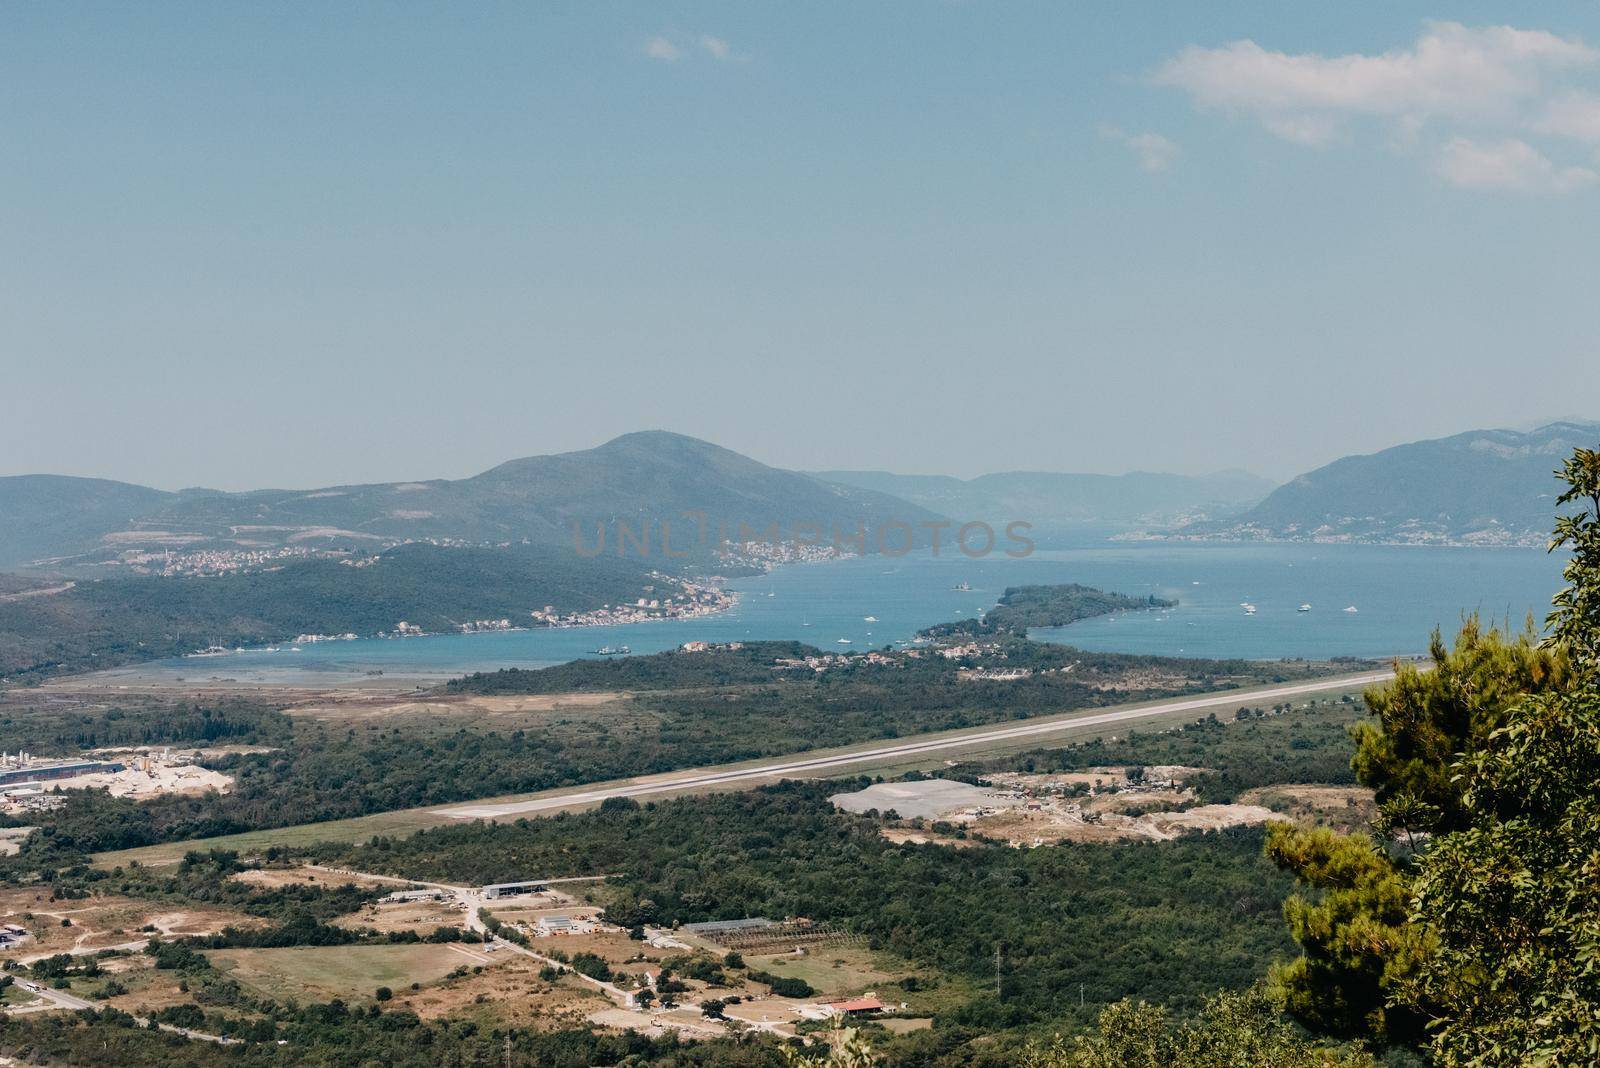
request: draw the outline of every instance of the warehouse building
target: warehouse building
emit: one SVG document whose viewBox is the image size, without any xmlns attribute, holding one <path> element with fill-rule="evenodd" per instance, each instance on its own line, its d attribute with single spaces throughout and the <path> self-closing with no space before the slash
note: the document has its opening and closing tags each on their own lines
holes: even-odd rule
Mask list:
<svg viewBox="0 0 1600 1068">
<path fill-rule="evenodd" d="M 116 773 L 125 770 L 122 762 L 108 762 L 76 760 L 37 764 L 0 770 L 0 787 L 23 783 L 54 780 L 99 773 Z"/>
</svg>

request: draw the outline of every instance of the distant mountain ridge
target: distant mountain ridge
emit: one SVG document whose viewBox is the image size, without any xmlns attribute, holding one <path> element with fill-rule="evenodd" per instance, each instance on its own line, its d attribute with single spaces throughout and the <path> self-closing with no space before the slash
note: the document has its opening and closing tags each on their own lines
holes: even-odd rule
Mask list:
<svg viewBox="0 0 1600 1068">
<path fill-rule="evenodd" d="M 140 515 L 159 509 L 176 500 L 179 495 L 141 486 L 107 480 L 47 475 L 27 475 L 0 478 L 0 566 L 14 566 L 40 558 L 89 552 L 98 547 L 103 534 L 122 527 Z"/>
<path fill-rule="evenodd" d="M 1545 545 L 1561 488 L 1553 472 L 1577 445 L 1592 448 L 1600 441 L 1600 422 L 1561 421 L 1525 431 L 1495 429 L 1471 431 L 1444 438 L 1407 443 L 1371 454 L 1346 457 L 1300 476 L 1278 488 L 1252 509 L 1230 521 L 1192 524 L 1168 532 L 1176 537 L 1475 545 Z"/>
<path fill-rule="evenodd" d="M 1169 521 L 1199 513 L 1212 517 L 1236 513 L 1267 496 L 1276 483 L 1240 470 L 1197 476 L 1142 472 L 1114 475 L 1017 471 L 988 474 L 965 480 L 948 476 L 901 475 L 882 471 L 819 471 L 815 476 L 830 482 L 887 493 L 944 514 L 1004 522 L 1016 519 L 1040 524 L 1094 521 L 1131 523 Z"/>
<path fill-rule="evenodd" d="M 777 521 L 786 535 L 794 523 L 838 524 L 852 532 L 858 520 L 870 528 L 891 519 L 914 524 L 939 517 L 916 505 L 873 490 L 841 486 L 766 465 L 710 443 L 662 430 L 628 434 L 589 450 L 513 460 L 466 479 L 336 486 L 310 490 L 190 491 L 175 494 L 122 483 L 54 476 L 0 477 L 0 567 L 90 564 L 128 552 L 276 549 L 295 546 L 375 549 L 402 540 L 570 546 L 573 524 L 673 522 L 676 541 L 695 525 L 681 513 L 702 511 L 711 525 L 724 522 L 732 535 L 740 522 L 760 530 Z"/>
</svg>

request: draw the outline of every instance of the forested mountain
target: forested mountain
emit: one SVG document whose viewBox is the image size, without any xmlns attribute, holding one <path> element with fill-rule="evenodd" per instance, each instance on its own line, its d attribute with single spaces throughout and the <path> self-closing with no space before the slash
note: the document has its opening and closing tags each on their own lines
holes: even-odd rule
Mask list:
<svg viewBox="0 0 1600 1068">
<path fill-rule="evenodd" d="M 693 523 L 680 515 L 703 511 L 713 531 L 720 521 L 732 535 L 742 522 L 760 531 L 776 521 L 786 534 L 799 522 L 854 531 L 859 520 L 870 529 L 890 518 L 913 524 L 936 517 L 922 508 L 875 491 L 826 483 L 803 474 L 777 469 L 703 441 L 666 431 L 628 434 L 591 450 L 514 460 L 470 478 L 231 493 L 198 490 L 175 494 L 118 483 L 44 476 L 0 478 L 0 567 L 23 567 L 43 558 L 80 557 L 57 564 L 88 563 L 131 550 L 258 549 L 284 546 L 374 548 L 401 540 L 451 540 L 474 544 L 517 542 L 569 546 L 574 522 L 589 526 L 624 519 L 636 529 L 646 521 L 672 521 L 682 537 Z"/>
<path fill-rule="evenodd" d="M 211 645 L 228 647 L 288 640 L 300 634 L 373 633 L 392 630 L 402 620 L 429 632 L 448 631 L 471 621 L 504 618 L 528 626 L 530 611 L 550 604 L 567 614 L 669 593 L 649 571 L 649 561 L 605 555 L 589 560 L 560 547 L 452 548 L 415 544 L 396 547 L 357 566 L 326 558 L 298 560 L 277 568 L 209 576 L 128 576 L 52 584 L 0 574 L 0 681 L 38 678 L 57 673 L 182 654 Z"/>
<path fill-rule="evenodd" d="M 136 517 L 156 511 L 177 500 L 177 495 L 141 486 L 107 480 L 47 475 L 0 477 L 0 566 L 14 566 L 43 558 L 78 554 L 98 549 L 105 533 L 126 528 Z"/>
<path fill-rule="evenodd" d="M 817 477 L 834 483 L 891 494 L 945 515 L 1005 522 L 1020 520 L 1041 524 L 1094 521 L 1109 522 L 1151 521 L 1201 513 L 1212 516 L 1233 514 L 1264 498 L 1274 483 L 1244 471 L 1228 471 L 1202 476 L 1139 472 L 1118 475 L 1024 472 L 993 473 L 966 480 L 947 476 L 902 475 L 881 471 L 817 471 Z"/>
<path fill-rule="evenodd" d="M 1482 430 L 1401 445 L 1368 455 L 1346 457 L 1294 479 L 1234 521 L 1185 527 L 1180 534 L 1210 537 L 1544 545 L 1560 484 L 1553 471 L 1577 447 L 1593 447 L 1600 439 L 1600 422 L 1556 422 L 1530 431 Z"/>
</svg>

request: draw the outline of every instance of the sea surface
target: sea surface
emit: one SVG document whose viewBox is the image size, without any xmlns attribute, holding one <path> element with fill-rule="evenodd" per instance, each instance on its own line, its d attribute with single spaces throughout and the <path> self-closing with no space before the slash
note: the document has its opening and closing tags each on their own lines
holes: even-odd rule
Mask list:
<svg viewBox="0 0 1600 1068">
<path fill-rule="evenodd" d="M 1541 624 L 1560 581 L 1560 560 L 1537 550 L 1311 545 L 1125 543 L 1085 536 L 1017 560 L 998 555 L 974 560 L 955 553 L 860 558 L 791 566 L 731 583 L 741 602 L 727 613 L 695 619 L 616 626 L 314 643 L 272 653 L 252 650 L 215 657 L 162 661 L 106 673 L 141 678 L 331 685 L 383 672 L 384 681 L 427 680 L 504 667 L 540 667 L 593 655 L 601 646 L 628 646 L 635 655 L 662 651 L 692 640 L 796 639 L 829 651 L 861 651 L 911 639 L 921 627 L 972 616 L 992 605 L 1008 585 L 1075 582 L 1132 595 L 1153 594 L 1180 602 L 1175 609 L 1120 613 L 1034 633 L 1034 637 L 1092 650 L 1207 657 L 1283 658 L 1376 657 L 1424 652 L 1435 626 L 1451 634 L 1468 611 L 1519 625 L 1531 611 Z"/>
</svg>

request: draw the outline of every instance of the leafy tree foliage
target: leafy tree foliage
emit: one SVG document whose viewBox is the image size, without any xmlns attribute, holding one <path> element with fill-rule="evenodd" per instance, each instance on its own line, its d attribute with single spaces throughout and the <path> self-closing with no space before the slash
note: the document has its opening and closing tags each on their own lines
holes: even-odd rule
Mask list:
<svg viewBox="0 0 1600 1068">
<path fill-rule="evenodd" d="M 1391 684 L 1372 688 L 1364 697 L 1375 719 L 1355 726 L 1355 775 L 1378 794 L 1379 816 L 1373 826 L 1375 844 L 1322 831 L 1275 828 L 1267 840 L 1267 854 L 1311 891 L 1285 902 L 1285 916 L 1303 956 L 1274 972 L 1274 981 L 1290 1012 L 1316 1030 L 1334 1034 L 1367 1034 L 1378 1042 L 1420 1042 L 1422 1021 L 1454 1015 L 1441 969 L 1466 966 L 1470 956 L 1434 944 L 1447 930 L 1419 922 L 1410 899 L 1431 887 L 1434 899 L 1451 893 L 1442 878 L 1475 879 L 1472 868 L 1428 875 L 1426 883 L 1412 884 L 1419 853 L 1425 871 L 1435 871 L 1465 834 L 1484 835 L 1483 816 L 1462 767 L 1478 767 L 1504 749 L 1508 725 L 1525 719 L 1527 708 L 1561 704 L 1592 661 L 1600 628 L 1600 454 L 1580 448 L 1562 471 L 1571 486 L 1559 502 L 1588 501 L 1592 511 L 1561 518 L 1552 549 L 1570 544 L 1575 554 L 1565 570 L 1568 587 L 1556 597 L 1550 639 L 1541 644 L 1531 624 L 1512 636 L 1468 618 L 1451 649 L 1434 633 L 1431 671 L 1401 664 Z M 1453 888 L 1458 896 L 1489 889 L 1471 881 Z M 1433 852 L 1421 849 L 1430 834 L 1440 836 Z M 1490 836 L 1502 852 L 1510 847 L 1500 838 L 1506 827 Z M 1493 856 L 1491 847 L 1479 840 L 1474 847 Z"/>
<path fill-rule="evenodd" d="M 1512 638 L 1469 618 L 1452 650 L 1434 635 L 1431 672 L 1401 666 L 1393 683 L 1365 695 L 1377 720 L 1356 727 L 1355 771 L 1380 799 L 1374 844 L 1325 832 L 1275 828 L 1267 853 L 1315 892 L 1286 902 L 1286 917 L 1304 955 L 1273 975 L 1290 1011 L 1307 1025 L 1326 1032 L 1406 1043 L 1421 1041 L 1420 1022 L 1431 1019 L 1436 1050 L 1445 1064 L 1593 1063 L 1600 1052 L 1600 988 L 1586 980 L 1600 954 L 1600 907 L 1595 904 L 1600 845 L 1594 784 L 1600 781 L 1600 731 L 1595 727 L 1594 652 L 1600 645 L 1600 455 L 1580 448 L 1563 469 L 1571 487 L 1560 502 L 1585 501 L 1591 510 L 1559 520 L 1553 547 L 1574 547 L 1565 574 L 1569 585 L 1555 600 L 1551 639 L 1539 644 L 1531 626 Z"/>
<path fill-rule="evenodd" d="M 1461 762 L 1468 827 L 1442 836 L 1420 862 L 1413 918 L 1436 942 L 1405 994 L 1413 1006 L 1431 1010 L 1437 1019 L 1434 1052 L 1443 1066 L 1591 1065 L 1600 1057 L 1600 793 L 1600 694 L 1581 691 L 1532 697 L 1510 713 L 1508 724 L 1491 737 L 1489 747 Z"/>
<path fill-rule="evenodd" d="M 1277 1003 L 1259 989 L 1238 993 L 1224 993 L 1208 1003 L 1198 1018 L 1173 1026 L 1164 1010 L 1142 1003 L 1122 1002 L 1103 1010 L 1096 1030 L 1069 1045 L 1059 1040 L 1050 1048 L 1035 1048 L 1022 1058 L 1022 1068 L 1281 1068 L 1366 1068 L 1375 1062 L 1362 1053 L 1342 1053 L 1308 1043 L 1282 1021 Z"/>
<path fill-rule="evenodd" d="M 1425 948 L 1423 934 L 1407 923 L 1411 892 L 1407 879 L 1389 855 L 1364 838 L 1323 829 L 1301 829 L 1277 823 L 1268 830 L 1266 855 L 1318 894 L 1314 899 L 1296 894 L 1283 907 L 1290 932 L 1303 951 L 1300 957 L 1273 970 L 1273 985 L 1288 1011 L 1317 1032 L 1349 1038 L 1366 1038 L 1385 1043 L 1414 1043 L 1422 1037 L 1422 1017 L 1410 1008 L 1389 1006 L 1389 995 L 1414 972 Z"/>
<path fill-rule="evenodd" d="M 1292 896 L 1285 904 L 1285 918 L 1303 956 L 1274 972 L 1273 981 L 1289 1012 L 1305 1025 L 1326 1034 L 1408 1045 L 1421 1041 L 1423 1016 L 1411 1005 L 1392 1005 L 1402 982 L 1412 975 L 1425 950 L 1426 936 L 1406 921 L 1410 899 L 1409 858 L 1358 837 L 1281 825 L 1270 832 L 1267 855 L 1311 892 Z M 1376 719 L 1354 725 L 1356 751 L 1352 764 L 1358 778 L 1376 791 L 1381 811 L 1374 827 L 1380 844 L 1397 834 L 1415 848 L 1415 833 L 1459 828 L 1466 820 L 1462 789 L 1450 767 L 1461 753 L 1479 751 L 1523 694 L 1565 687 L 1570 672 L 1560 649 L 1541 647 L 1530 629 L 1512 638 L 1470 617 L 1451 649 L 1434 633 L 1431 671 L 1400 664 L 1394 682 L 1368 690 L 1363 699 Z"/>
<path fill-rule="evenodd" d="M 1506 710 L 1525 694 L 1555 691 L 1565 686 L 1570 677 L 1567 656 L 1558 648 L 1541 646 L 1531 626 L 1513 636 L 1493 627 L 1484 628 L 1475 615 L 1465 621 L 1452 649 L 1446 648 L 1437 630 L 1432 638 L 1430 670 L 1401 663 L 1392 682 L 1369 690 L 1364 698 L 1375 719 L 1355 727 L 1357 749 L 1353 765 L 1359 781 L 1375 789 L 1380 806 L 1389 810 L 1395 828 L 1446 832 L 1464 824 L 1460 786 L 1454 782 L 1451 767 L 1460 754 L 1476 752 L 1504 721 Z"/>
<path fill-rule="evenodd" d="M 1422 934 L 1407 924 L 1410 889 L 1406 860 L 1361 838 L 1280 825 L 1268 836 L 1267 855 L 1311 892 L 1290 897 L 1284 914 L 1303 956 L 1274 972 L 1273 981 L 1288 1010 L 1305 1025 L 1326 1034 L 1350 1037 L 1364 1035 L 1383 1043 L 1414 1044 L 1422 1039 L 1422 1018 L 1412 1007 L 1391 1005 L 1401 982 L 1413 972 L 1425 945 Z M 1465 821 L 1461 789 L 1450 767 L 1461 753 L 1480 750 L 1522 694 L 1565 686 L 1568 662 L 1560 650 L 1541 647 L 1530 630 L 1511 637 L 1470 617 L 1450 649 L 1434 633 L 1430 671 L 1401 663 L 1392 683 L 1367 690 L 1363 700 L 1376 718 L 1353 726 L 1356 748 L 1352 765 L 1360 781 L 1374 788 L 1381 808 L 1376 827 L 1381 842 L 1398 833 L 1414 846 L 1416 833 L 1452 829 Z"/>
<path fill-rule="evenodd" d="M 1565 587 L 1554 599 L 1554 610 L 1548 620 L 1552 643 L 1566 650 L 1590 687 L 1600 684 L 1600 450 L 1579 449 L 1566 461 L 1560 474 L 1570 486 L 1558 499 L 1558 506 L 1580 501 L 1584 506 L 1578 513 L 1558 518 L 1550 551 L 1570 546 L 1572 554 L 1564 569 Z"/>
</svg>

